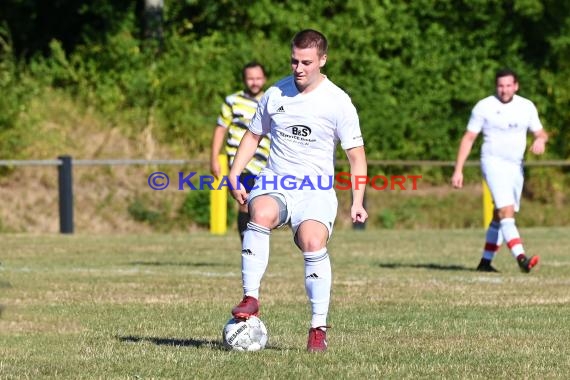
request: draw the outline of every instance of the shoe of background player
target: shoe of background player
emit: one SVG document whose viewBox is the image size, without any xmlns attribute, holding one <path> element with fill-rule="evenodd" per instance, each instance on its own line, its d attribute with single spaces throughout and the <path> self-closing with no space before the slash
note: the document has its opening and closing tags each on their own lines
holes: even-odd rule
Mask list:
<svg viewBox="0 0 570 380">
<path fill-rule="evenodd" d="M 499 271 L 491 265 L 491 261 L 486 259 L 481 259 L 480 263 L 479 264 L 476 269 L 477 271 L 484 272 L 493 272 L 498 273 Z"/>
<path fill-rule="evenodd" d="M 528 273 L 532 270 L 531 269 L 538 265 L 540 258 L 539 256 L 535 256 L 527 257 L 526 256 L 519 259 L 518 258 L 518 263 L 520 268 L 522 272 L 527 273 Z"/>
<path fill-rule="evenodd" d="M 232 309 L 232 314 L 235 319 L 247 319 L 252 316 L 259 316 L 259 303 L 257 299 L 253 297 L 249 296 L 244 296 L 241 302 Z"/>
<path fill-rule="evenodd" d="M 323 352 L 327 350 L 326 329 L 330 326 L 320 326 L 322 327 L 310 328 L 309 331 L 307 349 L 308 352 Z"/>
</svg>

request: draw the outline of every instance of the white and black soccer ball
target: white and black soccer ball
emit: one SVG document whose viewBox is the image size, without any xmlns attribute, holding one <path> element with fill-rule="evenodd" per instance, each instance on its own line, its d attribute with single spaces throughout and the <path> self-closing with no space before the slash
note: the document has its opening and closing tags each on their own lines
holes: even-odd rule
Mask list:
<svg viewBox="0 0 570 380">
<path fill-rule="evenodd" d="M 232 318 L 224 326 L 222 334 L 223 342 L 224 347 L 231 350 L 242 351 L 258 351 L 264 348 L 268 340 L 268 333 L 265 325 L 258 317 L 252 316 L 245 320 Z"/>
</svg>

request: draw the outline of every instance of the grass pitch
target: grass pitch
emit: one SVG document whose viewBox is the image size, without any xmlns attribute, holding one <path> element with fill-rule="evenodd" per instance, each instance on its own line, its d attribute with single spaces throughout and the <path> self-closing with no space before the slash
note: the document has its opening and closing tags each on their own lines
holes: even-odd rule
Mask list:
<svg viewBox="0 0 570 380">
<path fill-rule="evenodd" d="M 222 379 L 250 378 L 269 379 L 450 378 L 568 378 L 570 374 L 570 255 L 570 230 L 566 228 L 521 229 L 527 252 L 543 256 L 539 271 L 523 275 L 505 247 L 495 261 L 500 274 L 475 273 L 485 233 L 481 230 L 433 230 L 399 231 L 392 230 L 336 231 L 330 244 L 334 281 L 330 314 L 329 351 L 323 354 L 307 354 L 305 349 L 310 312 L 304 289 L 302 256 L 293 245 L 289 230 L 274 231 L 269 267 L 262 284 L 261 317 L 269 329 L 269 348 L 257 353 L 227 352 L 221 346 L 221 329 L 230 316 L 229 311 L 241 298 L 239 238 L 233 232 L 222 238 L 205 234 L 76 236 L 0 235 L 0 378 L 131 379 L 171 378 Z"/>
</svg>

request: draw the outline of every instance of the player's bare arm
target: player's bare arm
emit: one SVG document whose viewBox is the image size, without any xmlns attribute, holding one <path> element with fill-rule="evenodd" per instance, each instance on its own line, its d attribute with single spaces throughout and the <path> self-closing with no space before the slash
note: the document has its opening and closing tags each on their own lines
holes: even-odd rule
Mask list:
<svg viewBox="0 0 570 380">
<path fill-rule="evenodd" d="M 530 148 L 530 151 L 534 154 L 535 154 L 539 155 L 544 153 L 545 149 L 546 142 L 548 141 L 548 135 L 542 128 L 541 130 L 534 132 L 534 140 Z"/>
<path fill-rule="evenodd" d="M 360 176 L 367 177 L 367 164 L 364 147 L 360 146 L 346 150 L 347 157 L 349 161 L 352 181 L 352 186 L 353 202 L 351 208 L 351 216 L 353 223 L 355 222 L 364 223 L 368 216 L 368 215 L 363 205 L 364 199 L 364 195 L 366 186 L 355 180 L 355 178 Z"/>
<path fill-rule="evenodd" d="M 226 128 L 222 127 L 223 126 L 218 125 L 214 130 L 212 141 L 211 153 L 210 164 L 210 169 L 211 173 L 214 177 L 219 178 L 221 171 L 221 169 L 218 157 L 221 150 L 226 132 Z"/>
<path fill-rule="evenodd" d="M 257 135 L 248 130 L 244 135 L 239 146 L 229 174 L 229 181 L 231 185 L 231 195 L 237 200 L 239 204 L 245 204 L 247 200 L 247 193 L 243 186 L 238 186 L 238 178 L 246 166 L 253 156 L 262 138 L 262 135 Z"/>
<path fill-rule="evenodd" d="M 460 143 L 456 161 L 455 168 L 451 181 L 452 186 L 456 188 L 463 188 L 463 168 L 466 161 L 471 151 L 473 144 L 476 139 L 478 135 L 476 132 L 467 131 L 464 135 Z"/>
</svg>

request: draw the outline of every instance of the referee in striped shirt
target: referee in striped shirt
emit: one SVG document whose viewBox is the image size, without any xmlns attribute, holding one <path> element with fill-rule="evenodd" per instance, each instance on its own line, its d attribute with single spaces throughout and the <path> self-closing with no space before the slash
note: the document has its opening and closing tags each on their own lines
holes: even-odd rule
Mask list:
<svg viewBox="0 0 570 380">
<path fill-rule="evenodd" d="M 213 134 L 210 165 L 212 175 L 219 179 L 221 171 L 219 155 L 225 140 L 225 148 L 230 168 L 243 135 L 248 130 L 248 126 L 255 113 L 259 99 L 263 96 L 266 79 L 266 73 L 264 67 L 259 63 L 254 61 L 246 64 L 242 70 L 242 77 L 244 85 L 244 89 L 227 96 L 221 108 Z M 255 178 L 266 165 L 269 153 L 270 139 L 267 135 L 261 141 L 253 158 L 248 164 L 240 177 L 240 181 L 248 191 L 254 186 Z M 243 234 L 249 221 L 248 205 L 239 205 L 237 224 L 240 238 L 243 242 Z"/>
</svg>

